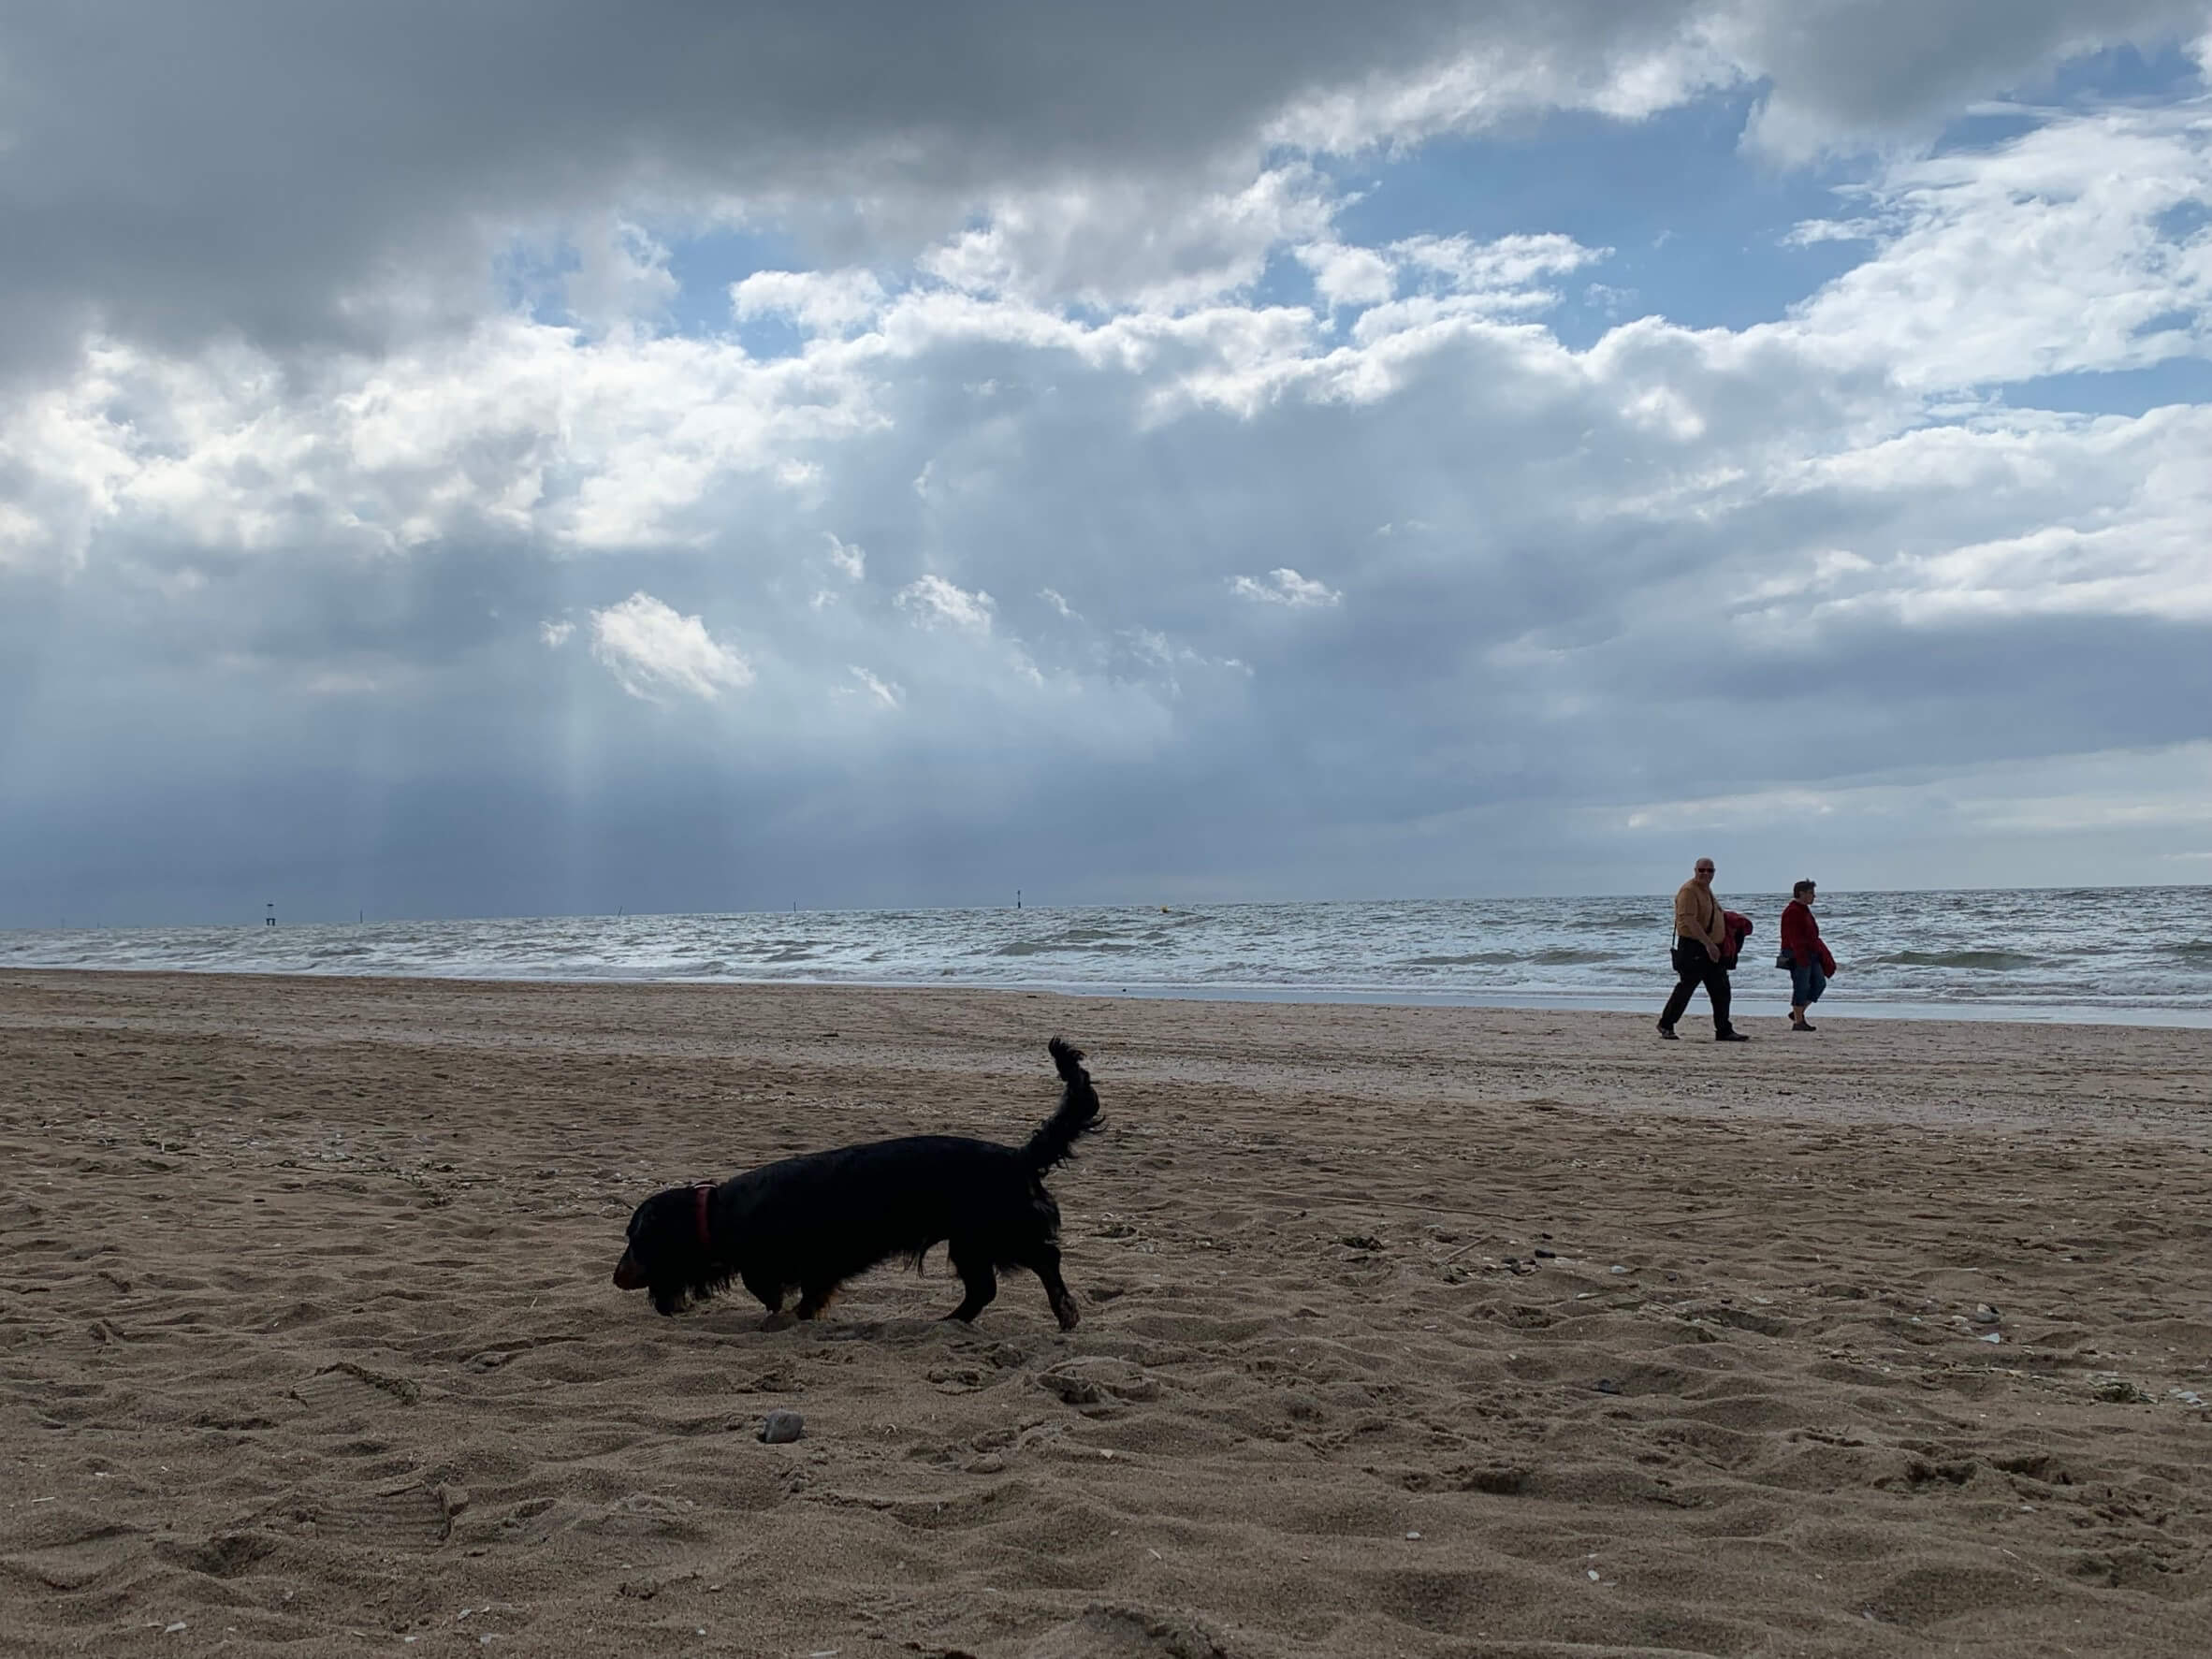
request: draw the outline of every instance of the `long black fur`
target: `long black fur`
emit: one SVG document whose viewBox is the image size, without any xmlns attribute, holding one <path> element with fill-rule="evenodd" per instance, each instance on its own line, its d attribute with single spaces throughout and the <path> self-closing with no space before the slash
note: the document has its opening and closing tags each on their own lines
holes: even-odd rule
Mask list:
<svg viewBox="0 0 2212 1659">
<path fill-rule="evenodd" d="M 1055 1036 L 1048 1046 L 1064 1085 L 1059 1107 L 1019 1148 L 966 1137 L 919 1136 L 861 1144 L 789 1158 L 737 1175 L 709 1191 L 706 1243 L 700 1243 L 695 1187 L 672 1188 L 654 1194 L 635 1208 L 614 1283 L 624 1288 L 646 1288 L 659 1313 L 670 1315 L 738 1281 L 768 1308 L 775 1324 L 791 1292 L 799 1293 L 796 1318 L 817 1317 L 841 1283 L 890 1259 L 914 1258 L 943 1241 L 966 1295 L 948 1317 L 971 1321 L 997 1295 L 997 1269 L 1021 1267 L 1038 1273 L 1063 1331 L 1077 1325 L 1077 1307 L 1059 1273 L 1058 1207 L 1042 1184 L 1043 1173 L 1072 1157 L 1075 1141 L 1099 1123 L 1099 1104 L 1081 1051 Z"/>
</svg>

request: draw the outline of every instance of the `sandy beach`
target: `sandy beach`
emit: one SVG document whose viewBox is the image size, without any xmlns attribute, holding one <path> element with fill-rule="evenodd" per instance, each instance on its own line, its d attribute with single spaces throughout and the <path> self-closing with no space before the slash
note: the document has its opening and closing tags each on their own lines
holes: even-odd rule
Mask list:
<svg viewBox="0 0 2212 1659">
<path fill-rule="evenodd" d="M 1816 1038 L 1759 1020 L 1751 1046 L 1657 1042 L 1646 1015 L 1087 999 L 1027 994 L 19 973 L 0 982 L 0 1648 L 36 1652 L 712 1653 L 1063 1659 L 1296 1655 L 2203 1655 L 2212 1634 L 2212 1031 L 1828 1019 Z M 768 1333 L 742 1296 L 664 1320 L 608 1283 L 630 1207 L 651 1190 L 822 1145 L 921 1130 L 1020 1139 L 1056 1099 L 1043 1041 L 1061 1031 L 1088 1048 L 1108 1124 L 1054 1180 L 1083 1326 L 1063 1337 L 1033 1280 L 1013 1278 L 973 1329 L 938 1322 L 958 1295 L 942 1259 L 856 1281 L 824 1322 Z M 755 1433 L 770 1409 L 803 1413 L 805 1438 L 769 1447 Z"/>
</svg>

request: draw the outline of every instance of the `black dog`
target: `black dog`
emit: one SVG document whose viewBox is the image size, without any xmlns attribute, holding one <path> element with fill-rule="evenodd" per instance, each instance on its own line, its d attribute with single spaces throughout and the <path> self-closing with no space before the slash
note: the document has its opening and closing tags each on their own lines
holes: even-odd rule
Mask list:
<svg viewBox="0 0 2212 1659">
<path fill-rule="evenodd" d="M 738 1280 L 770 1310 L 769 1326 L 789 1322 L 780 1312 L 791 1289 L 800 1292 L 796 1318 L 818 1317 L 842 1282 L 895 1256 L 918 1259 L 935 1244 L 946 1242 L 966 1297 L 947 1317 L 971 1321 L 997 1295 L 996 1267 L 1025 1267 L 1038 1273 L 1063 1331 L 1078 1324 L 1077 1306 L 1059 1273 L 1058 1208 L 1041 1182 L 1043 1173 L 1071 1156 L 1075 1140 L 1099 1123 L 1099 1102 L 1080 1050 L 1055 1037 L 1048 1045 L 1065 1086 L 1055 1113 L 1019 1149 L 967 1137 L 920 1136 L 862 1144 L 785 1159 L 722 1182 L 661 1191 L 638 1205 L 628 1225 L 628 1244 L 612 1276 L 618 1288 L 648 1288 L 657 1311 L 666 1316 Z"/>
</svg>

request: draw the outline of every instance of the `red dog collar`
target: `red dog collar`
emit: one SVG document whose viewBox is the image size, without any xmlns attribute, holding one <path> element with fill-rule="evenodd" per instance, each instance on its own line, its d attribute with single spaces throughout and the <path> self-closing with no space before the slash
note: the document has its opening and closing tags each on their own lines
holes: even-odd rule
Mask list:
<svg viewBox="0 0 2212 1659">
<path fill-rule="evenodd" d="M 703 1250 L 711 1247 L 708 1203 L 715 1186 L 710 1183 L 694 1184 L 696 1229 L 698 1244 Z"/>
</svg>

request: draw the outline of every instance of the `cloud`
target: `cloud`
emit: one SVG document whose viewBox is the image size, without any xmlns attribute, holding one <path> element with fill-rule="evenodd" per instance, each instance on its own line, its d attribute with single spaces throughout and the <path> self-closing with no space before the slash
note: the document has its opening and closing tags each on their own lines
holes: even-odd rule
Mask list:
<svg viewBox="0 0 2212 1659">
<path fill-rule="evenodd" d="M 684 616 L 641 589 L 616 605 L 591 612 L 592 655 L 612 671 L 626 691 L 644 700 L 658 701 L 657 691 L 679 692 L 712 703 L 725 691 L 752 685 L 755 673 L 740 654 L 711 638 L 699 616 Z"/>
<path fill-rule="evenodd" d="M 2028 766 L 2010 761 L 1953 769 L 1941 779 L 1918 778 L 1835 785 L 1820 790 L 1780 789 L 1633 806 L 1623 810 L 1622 823 L 1633 830 L 1659 829 L 1671 833 L 1770 831 L 1831 822 L 1855 826 L 1861 834 L 1878 825 L 1888 833 L 1926 833 L 1930 821 L 1946 822 L 1960 835 L 1995 837 L 2156 828 L 2197 833 L 2212 827 L 2212 742 L 2199 741 L 2151 750 L 2049 755 Z"/>
<path fill-rule="evenodd" d="M 1395 289 L 1395 270 L 1390 260 L 1370 250 L 1332 242 L 1304 244 L 1297 249 L 1297 257 L 1313 272 L 1316 292 L 1331 311 L 1348 305 L 1369 306 L 1390 298 Z"/>
<path fill-rule="evenodd" d="M 113 343 L 95 352 L 75 382 L 0 411 L 0 461 L 25 473 L 2 547 L 20 564 L 74 563 L 95 535 L 141 528 L 244 553 L 315 545 L 395 553 L 454 535 L 531 536 L 576 548 L 627 548 L 699 537 L 695 510 L 734 478 L 753 477 L 797 500 L 813 491 L 808 448 L 821 438 L 880 421 L 850 361 L 759 363 L 726 341 L 584 336 L 575 330 L 499 316 L 462 337 L 391 357 L 332 359 L 307 387 L 293 387 L 280 360 L 235 344 L 180 360 Z"/>
<path fill-rule="evenodd" d="M 840 334 L 854 331 L 874 320 L 884 301 L 884 291 L 873 273 L 864 270 L 851 269 L 824 272 L 774 270 L 754 272 L 730 287 L 733 314 L 741 321 L 779 315 L 817 334 Z"/>
<path fill-rule="evenodd" d="M 1394 241 L 1390 250 L 1403 265 L 1430 274 L 1445 291 L 1456 294 L 1523 294 L 1546 278 L 1566 274 L 1608 257 L 1611 249 L 1588 247 L 1563 234 L 1516 234 L 1481 242 L 1463 234 L 1448 236 L 1424 235 Z"/>
<path fill-rule="evenodd" d="M 849 672 L 867 695 L 881 706 L 894 709 L 902 706 L 905 697 L 902 688 L 882 679 L 866 669 L 856 665 L 850 665 Z"/>
<path fill-rule="evenodd" d="M 1497 15 L 1470 30 L 1457 48 L 1419 64 L 1383 66 L 1351 61 L 1346 70 L 1297 94 L 1270 122 L 1266 134 L 1277 143 L 1340 153 L 1388 143 L 1413 143 L 1448 133 L 1477 130 L 1537 111 L 1564 109 L 1594 111 L 1618 119 L 1637 119 L 1746 79 L 1748 65 L 1730 60 L 1707 38 L 1706 20 L 1723 7 L 1655 6 L 1615 8 L 1602 21 L 1561 7 L 1550 21 L 1563 26 L 1559 35 Z"/>
<path fill-rule="evenodd" d="M 2212 356 L 2212 234 L 2204 226 L 2212 203 L 2212 103 L 2197 100 L 2161 109 L 2116 109 L 2047 122 L 1997 148 L 1900 162 L 1857 194 L 1859 211 L 1835 229 L 1875 241 L 1874 255 L 1841 276 L 1800 308 L 1788 331 L 1825 353 L 1877 363 L 1901 385 L 1931 391 L 2020 381 L 2052 373 L 2143 368 L 2179 356 Z M 1796 229 L 1800 240 L 1820 235 L 1816 223 Z"/>
<path fill-rule="evenodd" d="M 1770 86 L 1750 130 L 1751 142 L 1780 160 L 1800 160 L 1870 138 L 1896 147 L 1931 138 L 1948 112 L 1978 97 L 2033 82 L 2058 64 L 2103 48 L 2184 42 L 2204 28 L 2207 11 L 2200 0 L 2102 0 L 2094 6 L 2065 0 L 1954 0 L 1937 5 L 1907 0 L 1814 0 L 1809 5 L 1739 4 L 1710 8 L 1705 27 L 1712 51 Z"/>
<path fill-rule="evenodd" d="M 895 603 L 924 627 L 945 627 L 983 636 L 991 632 L 996 604 L 989 593 L 982 591 L 968 592 L 935 574 L 926 574 L 898 591 Z"/>
<path fill-rule="evenodd" d="M 1330 607 L 1341 604 L 1342 594 L 1328 588 L 1321 582 L 1306 578 L 1293 569 L 1278 568 L 1269 573 L 1264 582 L 1244 575 L 1231 578 L 1230 589 L 1241 597 L 1295 608 Z"/>
<path fill-rule="evenodd" d="M 1260 279 L 1270 254 L 1287 242 L 1325 234 L 1334 208 L 1329 183 L 1306 163 L 1294 162 L 1262 168 L 1247 181 L 1205 174 L 1139 180 L 1091 178 L 1058 188 L 1002 192 L 977 205 L 982 221 L 920 255 L 919 270 L 964 294 L 1031 301 L 1172 312 L 1197 307 L 1248 287 Z"/>
</svg>

